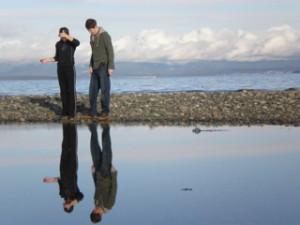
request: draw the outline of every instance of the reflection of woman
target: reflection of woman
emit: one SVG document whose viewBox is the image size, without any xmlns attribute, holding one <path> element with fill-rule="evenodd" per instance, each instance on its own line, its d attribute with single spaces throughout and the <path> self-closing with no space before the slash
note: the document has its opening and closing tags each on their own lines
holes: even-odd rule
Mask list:
<svg viewBox="0 0 300 225">
<path fill-rule="evenodd" d="M 88 126 L 91 132 L 91 141 L 90 143 L 92 159 L 93 159 L 92 172 L 93 177 L 95 185 L 95 190 L 94 199 L 95 207 L 90 216 L 92 222 L 96 223 L 101 221 L 102 215 L 112 209 L 114 205 L 116 197 L 117 187 L 117 172 L 112 163 L 112 154 L 110 133 L 110 129 L 109 125 L 102 125 L 102 152 L 98 140 L 97 125 L 93 124 Z"/>
<path fill-rule="evenodd" d="M 77 184 L 77 170 L 78 166 L 77 159 L 77 132 L 75 124 L 63 124 L 63 137 L 61 158 L 60 165 L 60 177 L 50 178 L 47 177 L 43 179 L 45 183 L 49 183 L 58 182 L 60 191 L 59 193 L 61 197 L 65 199 L 64 207 L 65 211 L 69 213 L 72 212 L 74 206 L 82 200 L 84 196 L 80 191 Z"/>
<path fill-rule="evenodd" d="M 59 34 L 60 40 L 56 44 L 56 55 L 52 58 L 44 58 L 39 60 L 43 63 L 52 62 L 57 62 L 57 71 L 60 89 L 62 104 L 62 116 L 74 117 L 76 113 L 76 89 L 75 91 L 76 75 L 74 65 L 75 64 L 74 59 L 74 53 L 77 47 L 81 43 L 76 39 L 69 35 L 69 31 L 67 27 L 63 27 L 59 29 Z"/>
</svg>

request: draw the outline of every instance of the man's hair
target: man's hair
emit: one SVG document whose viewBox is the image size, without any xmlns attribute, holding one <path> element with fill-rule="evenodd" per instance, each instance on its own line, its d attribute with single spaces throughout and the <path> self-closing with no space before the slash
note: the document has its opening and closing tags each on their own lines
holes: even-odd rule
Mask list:
<svg viewBox="0 0 300 225">
<path fill-rule="evenodd" d="M 85 25 L 86 29 L 88 29 L 88 30 L 96 27 L 97 25 L 97 23 L 95 19 L 87 19 Z"/>
<path fill-rule="evenodd" d="M 63 33 L 63 32 L 69 35 L 69 29 L 66 27 L 62 27 L 59 29 L 59 33 Z"/>
<path fill-rule="evenodd" d="M 99 213 L 92 212 L 90 215 L 91 222 L 96 223 L 101 222 L 102 218 L 101 214 Z"/>
</svg>

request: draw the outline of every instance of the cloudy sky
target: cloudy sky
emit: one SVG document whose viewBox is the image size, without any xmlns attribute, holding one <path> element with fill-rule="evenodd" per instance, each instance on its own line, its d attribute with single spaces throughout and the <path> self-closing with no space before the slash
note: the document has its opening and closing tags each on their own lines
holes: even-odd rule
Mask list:
<svg viewBox="0 0 300 225">
<path fill-rule="evenodd" d="M 0 12 L 0 63 L 14 62 L 19 63 L 37 62 L 42 57 L 52 57 L 54 53 L 54 46 L 57 39 L 58 29 L 63 26 L 67 26 L 70 30 L 72 35 L 80 40 L 81 44 L 76 53 L 76 63 L 88 63 L 90 55 L 89 36 L 84 26 L 86 18 L 95 18 L 111 35 L 115 50 L 117 61 L 172 61 L 176 62 L 202 60 L 228 60 L 249 61 L 300 58 L 300 0 L 145 0 L 141 1 L 135 0 L 43 0 L 2 0 Z"/>
</svg>

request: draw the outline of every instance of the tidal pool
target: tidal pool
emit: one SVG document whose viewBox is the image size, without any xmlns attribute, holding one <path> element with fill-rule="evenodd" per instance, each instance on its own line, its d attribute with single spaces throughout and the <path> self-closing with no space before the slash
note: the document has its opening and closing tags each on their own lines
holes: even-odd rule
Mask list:
<svg viewBox="0 0 300 225">
<path fill-rule="evenodd" d="M 27 125 L 0 125 L 0 225 L 55 225 L 59 224 L 72 225 L 91 224 L 90 213 L 100 208 L 105 212 L 102 216 L 101 224 L 122 225 L 273 225 L 298 225 L 300 220 L 300 128 L 280 126 L 224 127 L 200 127 L 200 133 L 196 132 L 195 127 L 183 127 L 175 126 L 163 127 L 108 125 L 93 125 L 31 124 Z M 66 212 L 64 208 L 70 209 L 70 204 L 74 204 L 72 212 Z"/>
</svg>

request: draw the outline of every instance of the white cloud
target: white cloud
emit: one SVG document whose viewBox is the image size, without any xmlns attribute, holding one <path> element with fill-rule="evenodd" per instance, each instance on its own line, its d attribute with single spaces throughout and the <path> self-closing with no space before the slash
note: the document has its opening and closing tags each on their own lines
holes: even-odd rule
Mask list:
<svg viewBox="0 0 300 225">
<path fill-rule="evenodd" d="M 59 27 L 66 26 L 70 29 L 72 35 L 79 39 L 81 43 L 76 52 L 76 63 L 88 63 L 90 56 L 89 36 L 84 27 L 85 20 L 90 17 L 94 18 L 109 31 L 113 39 L 117 61 L 182 61 L 205 60 L 231 60 L 252 61 L 266 59 L 276 59 L 296 57 L 300 58 L 299 35 L 300 28 L 297 11 L 300 5 L 299 1 L 291 0 L 224 0 L 147 0 L 143 1 L 133 0 L 124 1 L 120 0 L 47 0 L 43 1 L 33 0 L 12 0 L 1 3 L 0 16 L 0 63 L 11 62 L 23 63 L 36 62 L 42 57 L 52 57 L 55 51 L 54 46 L 58 39 L 57 34 Z M 274 27 L 270 27 L 275 24 L 290 24 Z"/>
<path fill-rule="evenodd" d="M 188 61 L 193 60 L 228 60 L 249 61 L 279 59 L 283 59 L 293 57 L 300 57 L 300 35 L 295 29 L 287 25 L 272 28 L 260 35 L 240 30 L 237 31 L 226 29 L 215 31 L 209 28 L 204 28 L 197 31 L 195 30 L 185 34 L 180 35 L 176 34 L 169 34 L 162 30 L 146 30 L 142 32 L 134 37 L 127 36 L 114 42 L 116 54 L 119 60 L 151 61 L 164 60 Z"/>
<path fill-rule="evenodd" d="M 283 25 L 270 28 L 264 32 L 257 34 L 241 30 L 224 29 L 214 30 L 208 27 L 182 34 L 167 32 L 161 29 L 148 29 L 143 31 L 136 35 L 127 35 L 118 39 L 113 41 L 117 61 L 170 61 L 179 62 L 186 61 L 209 60 L 251 61 L 281 59 L 300 58 L 300 36 L 299 31 L 288 25 Z M 52 32 L 53 39 L 48 40 L 37 37 L 29 37 L 25 36 L 21 38 L 15 35 L 10 38 L 6 36 L 0 36 L 0 62 L 28 62 L 37 61 L 42 57 L 52 57 L 54 54 L 54 45 L 57 40 L 57 36 Z M 78 37 L 81 43 L 76 52 L 76 63 L 88 63 L 90 56 L 90 48 L 88 38 L 82 39 Z M 87 37 L 86 32 L 83 37 Z"/>
<path fill-rule="evenodd" d="M 300 47 L 299 43 L 300 39 L 299 33 L 296 32 L 292 27 L 285 25 L 281 26 L 275 27 L 269 29 L 267 38 L 265 40 L 262 47 L 259 52 L 260 54 L 265 56 L 268 57 L 290 57 L 295 56 L 299 53 Z"/>
</svg>

